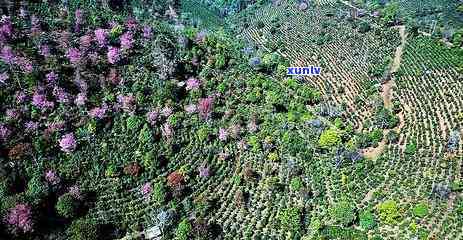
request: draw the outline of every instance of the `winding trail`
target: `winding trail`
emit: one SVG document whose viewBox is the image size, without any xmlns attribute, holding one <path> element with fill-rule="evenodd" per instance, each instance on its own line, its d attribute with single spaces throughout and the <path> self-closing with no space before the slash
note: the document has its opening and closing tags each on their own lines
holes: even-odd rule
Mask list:
<svg viewBox="0 0 463 240">
<path fill-rule="evenodd" d="M 382 84 L 381 96 L 382 96 L 385 108 L 391 110 L 392 106 L 393 88 L 395 86 L 394 73 L 396 73 L 400 67 L 404 47 L 405 47 L 407 36 L 405 26 L 401 25 L 396 27 L 398 29 L 401 39 L 401 44 L 397 47 L 394 58 L 389 71 L 392 76 L 390 80 L 387 81 Z M 387 144 L 385 136 L 390 132 L 390 129 L 384 129 L 383 134 L 383 141 L 379 142 L 377 147 L 372 147 L 364 149 L 362 153 L 367 158 L 371 159 L 375 159 L 379 157 L 383 152 Z M 404 116 L 402 112 L 399 115 L 399 122 L 398 126 L 393 129 L 398 130 L 403 127 L 404 123 Z"/>
<path fill-rule="evenodd" d="M 407 38 L 405 30 L 405 26 L 402 25 L 397 27 L 399 31 L 399 33 L 401 37 L 401 44 L 397 47 L 390 71 L 392 75 L 397 72 L 400 67 L 401 62 L 402 58 L 403 50 L 405 46 L 406 42 L 406 38 Z M 392 88 L 395 84 L 394 78 L 390 78 L 392 79 L 388 81 L 383 84 L 382 89 L 381 95 L 383 96 L 384 104 L 386 108 L 391 109 L 392 89 Z"/>
</svg>

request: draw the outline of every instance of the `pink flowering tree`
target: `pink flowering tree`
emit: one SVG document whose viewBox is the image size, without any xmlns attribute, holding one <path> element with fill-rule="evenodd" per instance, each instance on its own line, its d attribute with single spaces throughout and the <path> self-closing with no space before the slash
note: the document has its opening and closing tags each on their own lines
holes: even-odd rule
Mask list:
<svg viewBox="0 0 463 240">
<path fill-rule="evenodd" d="M 45 174 L 45 180 L 50 184 L 54 186 L 58 185 L 61 181 L 61 180 L 57 173 L 56 172 L 52 170 L 48 170 Z"/>
<path fill-rule="evenodd" d="M 199 99 L 197 109 L 201 117 L 205 119 L 209 118 L 211 113 L 212 113 L 213 103 L 214 99 L 211 97 L 206 97 L 208 98 L 203 98 Z"/>
<path fill-rule="evenodd" d="M 75 150 L 77 146 L 77 142 L 75 138 L 73 133 L 70 133 L 65 135 L 60 139 L 59 144 L 60 148 L 61 146 L 61 150 L 67 153 L 70 153 Z"/>
<path fill-rule="evenodd" d="M 9 210 L 6 215 L 4 221 L 10 229 L 14 234 L 23 233 L 28 233 L 33 232 L 33 225 L 32 210 L 30 206 L 26 204 L 17 204 L 17 205 Z"/>
<path fill-rule="evenodd" d="M 108 49 L 107 58 L 109 63 L 112 64 L 116 64 L 120 59 L 120 52 L 119 48 L 115 47 L 109 47 Z"/>
</svg>

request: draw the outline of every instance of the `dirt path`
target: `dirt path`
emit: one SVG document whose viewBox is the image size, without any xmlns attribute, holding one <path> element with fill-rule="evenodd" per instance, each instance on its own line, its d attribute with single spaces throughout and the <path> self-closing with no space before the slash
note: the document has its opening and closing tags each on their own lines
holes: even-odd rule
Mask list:
<svg viewBox="0 0 463 240">
<path fill-rule="evenodd" d="M 406 37 L 405 26 L 397 26 L 401 39 L 401 44 L 397 47 L 390 69 L 390 73 L 393 74 L 397 72 L 400 67 L 403 52 L 406 42 Z M 382 141 L 378 143 L 378 147 L 371 147 L 363 150 L 363 155 L 367 158 L 371 159 L 375 159 L 381 155 L 385 148 L 387 144 L 385 136 L 389 133 L 390 129 L 386 129 L 382 132 L 384 136 Z M 382 96 L 385 108 L 391 110 L 392 104 L 393 86 L 395 85 L 394 76 L 391 79 L 382 84 L 381 96 Z M 399 117 L 400 122 L 399 125 L 394 129 L 396 130 L 401 128 L 399 127 L 403 127 L 404 121 L 403 117 Z"/>
<path fill-rule="evenodd" d="M 399 33 L 401 38 L 401 44 L 397 47 L 394 58 L 391 65 L 390 72 L 392 74 L 396 73 L 400 67 L 403 51 L 404 48 L 406 43 L 406 39 L 405 26 L 398 26 Z M 381 94 L 383 98 L 385 107 L 389 109 L 391 109 L 392 89 L 395 83 L 393 77 L 392 79 L 386 82 L 382 85 L 382 90 Z"/>
<path fill-rule="evenodd" d="M 407 38 L 404 25 L 396 27 L 398 28 L 401 39 L 401 44 L 397 47 L 393 63 L 391 69 L 391 73 L 395 73 L 399 69 L 402 57 L 403 49 L 405 46 L 406 42 L 406 38 Z"/>
</svg>

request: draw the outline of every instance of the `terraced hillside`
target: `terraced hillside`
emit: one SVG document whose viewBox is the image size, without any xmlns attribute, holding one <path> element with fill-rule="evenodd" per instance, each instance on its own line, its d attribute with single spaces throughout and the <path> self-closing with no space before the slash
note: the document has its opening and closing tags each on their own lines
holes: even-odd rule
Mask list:
<svg viewBox="0 0 463 240">
<path fill-rule="evenodd" d="M 181 9 L 180 9 L 183 14 L 183 18 L 187 19 L 190 24 L 194 25 L 211 30 L 223 27 L 224 25 L 223 19 L 219 17 L 219 13 L 216 9 L 212 9 L 205 5 L 201 2 L 197 1 L 183 0 L 181 3 Z"/>
<path fill-rule="evenodd" d="M 435 34 L 437 36 L 449 38 L 457 31 L 463 27 L 463 14 L 459 8 L 462 4 L 461 1 L 455 0 L 432 0 L 424 1 L 414 0 L 380 1 L 355 1 L 348 1 L 357 6 L 372 12 L 377 11 L 380 13 L 384 13 L 384 8 L 391 3 L 397 3 L 397 14 L 405 21 L 414 22 L 422 31 Z"/>
<path fill-rule="evenodd" d="M 322 77 L 308 77 L 304 79 L 311 85 L 322 91 L 327 101 L 336 106 L 342 106 L 349 114 L 348 119 L 356 128 L 361 129 L 366 120 L 370 119 L 373 114 L 372 109 L 382 102 L 378 93 L 379 85 L 384 78 L 388 67 L 400 42 L 397 31 L 393 29 L 382 30 L 372 22 L 364 24 L 372 25 L 373 29 L 365 33 L 359 32 L 363 21 L 349 21 L 349 8 L 342 4 L 333 3 L 313 6 L 305 11 L 298 10 L 298 5 L 287 1 L 280 1 L 279 5 L 268 5 L 254 12 L 244 12 L 230 19 L 231 24 L 237 24 L 236 32 L 250 43 L 256 44 L 267 49 L 274 49 L 290 60 L 292 66 L 321 66 L 323 73 Z"/>
<path fill-rule="evenodd" d="M 306 240 L 385 240 L 408 239 L 415 240 L 462 239 L 463 217 L 463 49 L 449 47 L 398 21 L 385 21 L 369 14 L 363 15 L 347 1 L 246 0 L 92 1 L 69 0 L 41 2 L 1 8 L 0 33 L 0 239 L 139 240 L 271 239 Z M 295 77 L 286 75 L 287 66 L 322 66 L 321 75 L 316 77 Z"/>
<path fill-rule="evenodd" d="M 307 11 L 301 11 L 298 5 L 291 2 L 281 1 L 262 8 L 258 11 L 250 10 L 229 18 L 229 23 L 249 45 L 268 51 L 276 51 L 290 61 L 292 66 L 320 65 L 325 69 L 321 77 L 304 79 L 309 85 L 321 90 L 324 99 L 337 105 L 347 105 L 346 111 L 350 120 L 359 130 L 372 119 L 371 102 L 383 105 L 394 112 L 399 122 L 393 129 L 383 131 L 384 137 L 380 145 L 363 153 L 373 158 L 368 176 L 362 180 L 352 180 L 350 192 L 360 208 L 377 209 L 388 203 L 399 211 L 395 219 L 381 219 L 381 224 L 376 231 L 380 232 L 384 239 L 407 239 L 417 237 L 421 239 L 461 239 L 462 220 L 458 212 L 461 207 L 461 181 L 463 172 L 462 147 L 459 143 L 463 129 L 463 107 L 461 103 L 461 68 L 463 59 L 462 50 L 449 49 L 431 38 L 423 36 L 409 36 L 405 27 L 399 28 L 402 34 L 402 44 L 397 29 L 377 25 L 367 18 L 360 20 L 348 19 L 348 7 L 333 2 L 317 4 Z M 382 68 L 392 76 L 370 76 L 375 63 L 391 58 Z M 352 26 L 362 21 L 369 22 L 373 29 L 366 33 L 360 33 Z M 328 196 L 336 196 L 337 189 L 344 189 L 338 183 L 330 181 L 326 184 Z M 425 205 L 427 213 L 424 217 L 413 212 Z M 376 87 L 381 91 L 366 95 L 371 86 Z M 359 94 L 362 101 L 357 104 Z"/>
<path fill-rule="evenodd" d="M 446 239 L 458 239 L 462 237 L 461 232 L 455 232 L 451 229 L 461 229 L 462 223 L 455 214 L 457 207 L 454 202 L 458 194 L 452 193 L 450 189 L 455 188 L 462 179 L 462 147 L 455 143 L 462 133 L 461 104 L 462 89 L 461 74 L 457 71 L 463 62 L 463 52 L 458 49 L 448 49 L 426 37 L 415 37 L 409 40 L 404 52 L 402 65 L 397 78 L 394 96 L 396 100 L 400 102 L 401 110 L 405 123 L 399 131 L 399 138 L 397 144 L 391 144 L 386 157 L 389 161 L 397 159 L 403 160 L 388 164 L 384 167 L 404 174 L 398 174 L 385 189 L 394 189 L 398 197 L 405 200 L 405 202 L 415 201 L 419 198 L 427 199 L 433 205 L 432 216 L 427 222 L 430 231 L 438 237 L 446 235 Z"/>
</svg>

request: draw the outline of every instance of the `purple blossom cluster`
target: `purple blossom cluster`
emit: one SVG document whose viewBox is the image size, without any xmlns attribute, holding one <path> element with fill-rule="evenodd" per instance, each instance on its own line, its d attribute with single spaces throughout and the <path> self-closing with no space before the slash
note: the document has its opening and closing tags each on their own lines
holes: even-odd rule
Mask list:
<svg viewBox="0 0 463 240">
<path fill-rule="evenodd" d="M 195 113 L 197 110 L 197 106 L 194 104 L 189 104 L 185 106 L 185 111 L 190 114 Z"/>
<path fill-rule="evenodd" d="M 83 106 L 85 105 L 87 101 L 87 97 L 85 93 L 81 92 L 82 93 L 77 94 L 76 99 L 75 97 L 74 103 L 78 106 Z"/>
<path fill-rule="evenodd" d="M 147 120 L 147 122 L 151 124 L 153 126 L 154 126 L 159 116 L 159 112 L 156 110 L 152 110 L 148 112 L 146 116 Z"/>
<path fill-rule="evenodd" d="M 23 103 L 27 100 L 28 96 L 27 95 L 24 91 L 17 91 L 15 94 L 15 96 L 17 104 L 21 104 Z"/>
<path fill-rule="evenodd" d="M 143 197 L 148 198 L 152 191 L 152 187 L 150 182 L 148 182 L 143 185 L 142 186 L 140 190 L 140 191 L 143 196 Z"/>
<path fill-rule="evenodd" d="M 99 60 L 99 56 L 97 52 L 91 51 L 93 52 L 90 52 L 87 54 L 88 58 L 93 65 L 97 64 L 98 60 Z"/>
<path fill-rule="evenodd" d="M 116 28 L 119 24 L 114 20 L 110 20 L 108 24 L 109 24 L 109 28 L 112 29 Z"/>
<path fill-rule="evenodd" d="M 120 43 L 122 50 L 130 50 L 133 46 L 134 42 L 133 35 L 131 32 L 125 32 L 120 38 Z"/>
<path fill-rule="evenodd" d="M 172 138 L 174 134 L 174 131 L 172 127 L 169 123 L 164 123 L 162 126 L 161 130 L 162 134 L 162 136 L 168 139 Z"/>
<path fill-rule="evenodd" d="M 20 115 L 20 111 L 19 111 L 16 109 L 7 109 L 6 111 L 6 115 L 9 120 L 16 120 L 18 119 Z"/>
<path fill-rule="evenodd" d="M 32 121 L 28 121 L 27 123 L 26 121 L 24 128 L 25 126 L 25 130 L 28 134 L 29 133 L 35 132 L 38 128 L 39 124 L 36 122 Z"/>
<path fill-rule="evenodd" d="M 0 140 L 2 141 L 6 141 L 11 134 L 11 131 L 6 124 L 0 123 Z"/>
<path fill-rule="evenodd" d="M 100 29 L 102 28 L 94 30 L 95 38 L 101 48 L 105 48 L 107 46 L 108 42 L 108 33 L 106 29 Z"/>
<path fill-rule="evenodd" d="M 165 117 L 167 118 L 168 117 L 173 114 L 173 111 L 171 107 L 169 106 L 165 106 L 165 107 L 161 109 L 161 114 Z"/>
<path fill-rule="evenodd" d="M 45 172 L 45 180 L 51 185 L 55 186 L 59 184 L 60 184 L 61 180 L 60 178 L 56 172 L 52 170 L 49 170 Z"/>
<path fill-rule="evenodd" d="M 100 107 L 96 107 L 90 110 L 89 113 L 90 116 L 97 119 L 102 119 L 106 117 L 106 113 L 108 109 L 108 108 L 106 104 L 104 104 Z"/>
<path fill-rule="evenodd" d="M 63 30 L 59 32 L 58 33 L 58 46 L 62 51 L 66 51 L 70 48 L 70 44 L 71 34 L 69 31 Z"/>
<path fill-rule="evenodd" d="M 210 175 L 210 171 L 209 167 L 205 164 L 204 164 L 198 168 L 199 176 L 202 178 L 208 178 Z"/>
<path fill-rule="evenodd" d="M 59 142 L 59 146 L 61 147 L 61 150 L 67 153 L 70 153 L 75 150 L 77 146 L 77 142 L 75 138 L 73 133 L 70 133 L 66 134 L 61 138 Z"/>
<path fill-rule="evenodd" d="M 153 34 L 152 27 L 148 26 L 144 26 L 143 29 L 143 36 L 145 39 L 149 39 L 151 38 Z"/>
<path fill-rule="evenodd" d="M 79 40 L 80 45 L 80 49 L 83 51 L 87 51 L 91 46 L 92 45 L 93 37 L 90 35 L 83 35 L 85 36 L 81 36 Z"/>
<path fill-rule="evenodd" d="M 29 205 L 20 203 L 21 204 L 18 204 L 14 207 L 10 209 L 5 217 L 4 221 L 11 229 L 13 233 L 25 233 L 32 232 L 33 230 L 32 208 Z"/>
<path fill-rule="evenodd" d="M 41 55 L 46 58 L 50 57 L 51 53 L 50 54 L 50 49 L 49 45 L 45 44 L 43 44 L 39 46 L 39 51 L 40 55 Z"/>
<path fill-rule="evenodd" d="M 121 108 L 125 111 L 127 112 L 131 112 L 135 110 L 135 99 L 133 96 L 129 95 L 125 96 L 123 95 L 119 95 L 117 98 L 118 103 L 119 103 Z"/>
<path fill-rule="evenodd" d="M 228 138 L 228 133 L 227 129 L 221 128 L 219 130 L 219 134 L 218 136 L 219 140 L 224 141 L 226 141 Z"/>
<path fill-rule="evenodd" d="M 4 42 L 12 36 L 13 32 L 13 26 L 11 20 L 12 19 L 8 16 L 2 16 L 2 18 L 0 20 L 0 43 Z M 1 47 L 1 43 L 0 45 Z"/>
<path fill-rule="evenodd" d="M 70 187 L 69 187 L 68 191 L 70 195 L 74 198 L 78 200 L 82 200 L 83 198 L 83 196 L 79 186 L 75 185 L 74 185 Z"/>
<path fill-rule="evenodd" d="M 6 82 L 9 78 L 9 75 L 5 72 L 1 73 L 0 74 L 0 84 L 6 84 Z"/>
<path fill-rule="evenodd" d="M 62 103 L 68 103 L 70 98 L 68 93 L 62 88 L 57 86 L 55 86 L 53 90 L 53 95 L 56 99 L 57 102 Z"/>
<path fill-rule="evenodd" d="M 111 68 L 109 74 L 108 73 L 108 78 L 109 82 L 110 82 L 115 85 L 116 85 L 120 82 L 120 78 L 119 76 L 116 68 Z"/>
<path fill-rule="evenodd" d="M 15 60 L 16 64 L 20 67 L 21 71 L 28 73 L 31 73 L 33 71 L 33 67 L 32 62 L 28 59 L 24 57 L 17 57 Z"/>
<path fill-rule="evenodd" d="M 191 77 L 187 79 L 186 84 L 186 90 L 194 90 L 199 89 L 200 83 L 200 81 L 196 78 Z"/>
<path fill-rule="evenodd" d="M 48 101 L 45 95 L 37 92 L 33 95 L 32 100 L 32 105 L 42 110 L 49 109 L 47 108 L 52 108 L 54 107 L 54 103 L 50 101 Z"/>
<path fill-rule="evenodd" d="M 83 93 L 87 92 L 88 88 L 87 80 L 86 82 L 85 79 L 82 78 L 80 72 L 77 72 L 76 76 L 75 74 L 74 82 L 78 88 L 79 88 L 80 92 L 85 92 Z"/>
<path fill-rule="evenodd" d="M 138 24 L 135 18 L 130 17 L 126 20 L 125 24 L 126 28 L 130 31 L 136 31 L 138 27 Z"/>
<path fill-rule="evenodd" d="M 67 56 L 70 62 L 75 65 L 79 64 L 81 60 L 81 54 L 79 50 L 80 49 L 74 48 L 70 48 L 67 52 Z"/>
<path fill-rule="evenodd" d="M 46 78 L 48 86 L 49 85 L 55 85 L 57 80 L 58 80 L 58 75 L 56 73 L 52 72 L 51 72 L 47 74 L 46 73 Z"/>
<path fill-rule="evenodd" d="M 11 47 L 9 46 L 4 46 L 1 51 L 0 55 L 0 59 L 5 63 L 12 66 L 15 61 L 15 56 Z"/>
<path fill-rule="evenodd" d="M 78 24 L 83 24 L 83 10 L 81 9 L 76 9 L 75 12 L 75 23 Z"/>
<path fill-rule="evenodd" d="M 44 133 L 48 134 L 52 134 L 53 133 L 64 129 L 64 122 L 52 122 L 47 125 L 47 128 Z"/>
<path fill-rule="evenodd" d="M 108 49 L 107 58 L 109 63 L 114 64 L 116 64 L 120 59 L 120 52 L 119 48 L 110 46 Z"/>
<path fill-rule="evenodd" d="M 209 118 L 210 115 L 212 111 L 214 99 L 211 97 L 206 97 L 208 98 L 203 98 L 199 99 L 197 109 L 201 117 L 205 119 Z"/>
<path fill-rule="evenodd" d="M 78 32 L 80 31 L 80 28 L 84 21 L 83 15 L 83 11 L 81 9 L 77 9 L 75 12 L 75 31 Z"/>
</svg>

